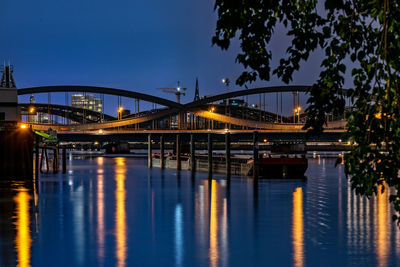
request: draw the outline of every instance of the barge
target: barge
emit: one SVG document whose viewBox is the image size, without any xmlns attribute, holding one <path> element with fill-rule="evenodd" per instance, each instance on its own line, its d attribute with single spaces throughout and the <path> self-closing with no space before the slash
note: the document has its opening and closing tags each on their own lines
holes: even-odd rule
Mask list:
<svg viewBox="0 0 400 267">
<path fill-rule="evenodd" d="M 285 143 L 274 146 L 270 153 L 260 154 L 258 161 L 254 164 L 254 159 L 249 155 L 231 155 L 231 175 L 252 176 L 255 168 L 258 170 L 258 177 L 263 178 L 276 178 L 280 179 L 284 178 L 299 179 L 305 179 L 305 173 L 308 167 L 308 161 L 305 155 L 306 155 L 305 145 L 301 144 L 289 144 Z M 212 163 L 212 167 L 213 173 L 217 173 L 226 174 L 226 156 L 213 154 Z M 196 171 L 207 172 L 208 170 L 208 154 L 197 154 L 194 167 Z M 176 156 L 172 154 L 164 155 L 165 159 L 165 168 L 170 168 L 175 169 L 177 166 L 177 161 Z M 181 155 L 181 170 L 190 170 L 191 167 L 190 156 L 186 154 Z M 152 154 L 152 165 L 155 167 L 161 167 L 160 154 Z"/>
</svg>

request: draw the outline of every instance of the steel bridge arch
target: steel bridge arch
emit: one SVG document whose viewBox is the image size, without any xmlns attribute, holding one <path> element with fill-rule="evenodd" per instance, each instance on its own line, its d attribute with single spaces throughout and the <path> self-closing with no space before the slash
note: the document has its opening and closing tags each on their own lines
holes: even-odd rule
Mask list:
<svg viewBox="0 0 400 267">
<path fill-rule="evenodd" d="M 19 103 L 18 105 L 22 111 L 29 112 L 29 108 L 34 108 L 36 112 L 44 113 L 49 114 L 48 112 L 50 109 L 51 114 L 64 118 L 70 119 L 74 121 L 79 122 L 79 120 L 83 120 L 83 115 L 81 116 L 73 115 L 73 113 L 77 113 L 86 114 L 86 116 L 91 116 L 96 117 L 100 119 L 102 115 L 106 121 L 116 120 L 117 118 L 104 113 L 103 114 L 99 112 L 87 109 L 62 105 L 55 104 L 35 103 Z M 28 113 L 22 115 L 33 115 Z M 80 118 L 76 120 L 79 116 Z"/>
<path fill-rule="evenodd" d="M 184 104 L 184 108 L 187 110 L 198 107 L 202 106 L 202 105 L 225 99 L 237 97 L 242 96 L 258 94 L 264 93 L 287 92 L 295 92 L 293 91 L 302 92 L 308 92 L 311 88 L 311 86 L 299 85 L 289 85 L 287 86 L 274 86 L 246 89 L 215 95 L 203 98 L 197 101 L 189 102 L 191 103 Z M 349 90 L 345 89 L 339 89 L 339 93 L 345 94 Z"/>
<path fill-rule="evenodd" d="M 155 103 L 172 108 L 182 108 L 182 105 L 172 101 L 151 95 L 141 93 L 122 89 L 94 86 L 67 85 L 58 85 L 54 86 L 43 86 L 17 89 L 18 95 L 25 95 L 37 93 L 42 93 L 65 92 L 86 92 L 102 94 L 106 94 L 125 97 L 137 99 Z"/>
</svg>

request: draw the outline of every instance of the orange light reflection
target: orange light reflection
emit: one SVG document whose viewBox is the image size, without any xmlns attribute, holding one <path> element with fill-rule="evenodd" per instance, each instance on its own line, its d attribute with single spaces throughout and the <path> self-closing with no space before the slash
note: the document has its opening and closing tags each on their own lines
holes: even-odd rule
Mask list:
<svg viewBox="0 0 400 267">
<path fill-rule="evenodd" d="M 217 188 L 217 184 L 216 180 L 212 180 L 211 189 L 211 197 L 210 218 L 210 249 L 209 253 L 210 263 L 211 266 L 214 267 L 218 266 L 219 251 L 218 250 L 218 217 L 217 213 L 218 209 L 218 201 L 217 197 L 218 195 Z"/>
<path fill-rule="evenodd" d="M 379 193 L 383 185 L 379 187 L 379 192 L 377 195 L 377 230 L 376 232 L 377 236 L 376 243 L 377 241 L 376 252 L 377 256 L 378 266 L 387 266 L 387 260 L 389 249 L 390 236 L 388 222 L 389 224 L 388 197 L 388 189 L 386 186 L 384 193 Z"/>
<path fill-rule="evenodd" d="M 102 262 L 103 264 L 104 254 L 105 233 L 104 218 L 104 191 L 103 160 L 105 160 L 101 157 L 98 157 L 97 160 L 98 169 L 97 170 L 98 175 L 97 176 L 97 232 L 98 252 L 98 256 L 101 264 Z"/>
<path fill-rule="evenodd" d="M 292 224 L 292 234 L 293 256 L 294 266 L 301 267 L 299 266 L 304 266 L 304 236 L 303 213 L 303 195 L 302 188 L 299 186 L 293 194 L 293 201 Z"/>
<path fill-rule="evenodd" d="M 31 252 L 30 250 L 32 241 L 30 234 L 30 221 L 29 214 L 30 204 L 29 206 L 30 195 L 27 193 L 25 188 L 19 188 L 18 191 L 19 191 L 15 197 L 14 200 L 16 204 L 16 216 L 17 220 L 15 223 L 17 231 L 15 242 L 17 253 L 17 260 L 18 264 L 17 266 L 21 267 L 30 266 L 30 262 Z"/>
<path fill-rule="evenodd" d="M 116 246 L 117 266 L 121 267 L 126 265 L 127 249 L 127 242 L 126 235 L 127 231 L 126 218 L 126 212 L 125 201 L 126 197 L 125 182 L 126 172 L 125 159 L 121 157 L 115 158 L 116 162 L 116 212 L 115 216 L 116 226 Z"/>
</svg>

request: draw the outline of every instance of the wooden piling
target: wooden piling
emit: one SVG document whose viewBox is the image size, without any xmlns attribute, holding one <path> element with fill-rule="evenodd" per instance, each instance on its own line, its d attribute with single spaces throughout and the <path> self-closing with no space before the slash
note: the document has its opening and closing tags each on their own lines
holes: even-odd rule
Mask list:
<svg viewBox="0 0 400 267">
<path fill-rule="evenodd" d="M 36 135 L 35 142 L 35 179 L 37 182 L 39 175 L 39 147 L 40 137 Z"/>
<path fill-rule="evenodd" d="M 165 168 L 165 164 L 164 149 L 164 139 L 162 133 L 160 136 L 160 168 L 163 169 Z"/>
<path fill-rule="evenodd" d="M 207 137 L 208 145 L 207 143 L 208 151 L 208 175 L 210 179 L 212 176 L 212 167 L 213 163 L 212 158 L 212 137 L 211 133 L 208 133 Z"/>
<path fill-rule="evenodd" d="M 253 177 L 256 179 L 258 179 L 259 172 L 258 159 L 259 155 L 258 140 L 258 133 L 259 132 L 255 131 L 253 133 Z"/>
<path fill-rule="evenodd" d="M 66 172 L 66 148 L 64 145 L 62 148 L 62 173 L 65 174 Z"/>
<path fill-rule="evenodd" d="M 180 136 L 178 133 L 176 136 L 176 160 L 177 164 L 176 166 L 177 170 L 181 170 L 181 151 Z"/>
<path fill-rule="evenodd" d="M 152 153 L 151 134 L 148 134 L 148 168 L 152 168 Z"/>
<path fill-rule="evenodd" d="M 193 133 L 191 133 L 190 136 L 190 167 L 192 172 L 194 172 L 196 170 L 196 166 L 195 151 L 195 142 Z"/>
<path fill-rule="evenodd" d="M 50 168 L 49 163 L 47 150 L 48 149 L 44 148 L 44 153 L 46 162 L 46 166 L 47 168 L 46 172 L 49 173 Z M 42 153 L 43 155 L 43 152 Z"/>
<path fill-rule="evenodd" d="M 58 171 L 58 148 L 54 148 L 56 149 L 53 149 L 53 174 L 56 174 Z"/>
<path fill-rule="evenodd" d="M 231 151 L 230 142 L 231 144 L 230 137 L 230 132 L 226 132 L 225 137 L 225 143 L 226 161 L 226 175 L 228 179 L 230 178 L 231 174 Z"/>
<path fill-rule="evenodd" d="M 53 149 L 53 159 L 52 164 L 53 174 L 57 173 L 57 150 L 55 149 Z"/>
</svg>

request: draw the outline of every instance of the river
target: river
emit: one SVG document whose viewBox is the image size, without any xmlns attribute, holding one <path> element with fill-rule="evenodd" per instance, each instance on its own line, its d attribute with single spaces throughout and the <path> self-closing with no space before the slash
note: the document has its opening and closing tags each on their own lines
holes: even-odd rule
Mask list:
<svg viewBox="0 0 400 267">
<path fill-rule="evenodd" d="M 115 158 L 95 157 L 87 159 L 76 159 L 68 161 L 68 174 L 42 174 L 36 187 L 22 183 L 15 182 L 1 183 L 0 192 L 0 266 L 214 266 L 395 266 L 400 263 L 400 230 L 391 219 L 392 211 L 388 191 L 368 199 L 354 194 L 344 173 L 343 165 L 334 166 L 335 160 L 323 159 L 310 159 L 306 174 L 307 180 L 255 180 L 244 177 L 232 177 L 228 182 L 223 175 L 215 175 L 209 180 L 206 173 L 192 174 L 186 171 L 148 169 L 146 160 L 120 157 Z"/>
</svg>

